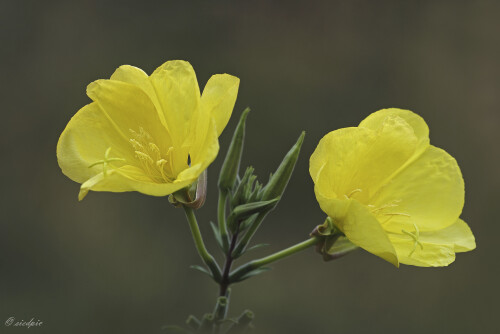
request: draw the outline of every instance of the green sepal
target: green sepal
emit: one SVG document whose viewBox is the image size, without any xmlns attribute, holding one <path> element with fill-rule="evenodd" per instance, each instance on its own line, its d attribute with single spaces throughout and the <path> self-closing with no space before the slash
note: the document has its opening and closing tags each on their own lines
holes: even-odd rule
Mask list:
<svg viewBox="0 0 500 334">
<path fill-rule="evenodd" d="M 237 176 L 239 169 L 241 159 L 244 140 L 245 134 L 245 125 L 247 116 L 250 109 L 246 108 L 241 115 L 240 119 L 235 131 L 223 164 L 221 170 L 218 182 L 219 189 L 227 191 L 232 190 L 234 187 Z"/>
<path fill-rule="evenodd" d="M 256 213 L 264 212 L 269 210 L 273 208 L 279 200 L 279 197 L 274 199 L 266 201 L 262 201 L 239 205 L 233 209 L 227 220 L 229 229 L 234 232 L 237 222 L 242 220 Z"/>
<path fill-rule="evenodd" d="M 251 175 L 246 183 L 247 184 L 244 184 L 242 196 L 243 201 L 241 202 L 245 203 L 249 203 L 250 201 L 250 196 L 252 195 L 254 184 L 257 178 L 257 176 L 255 175 Z"/>
<path fill-rule="evenodd" d="M 242 204 L 246 203 L 246 201 L 244 197 L 244 193 L 250 178 L 253 175 L 254 169 L 252 166 L 250 166 L 246 168 L 243 178 L 240 180 L 231 197 L 230 204 L 231 208 L 233 208 L 240 204 Z"/>
<path fill-rule="evenodd" d="M 204 170 L 195 182 L 189 186 L 179 190 L 175 192 L 168 197 L 169 202 L 176 207 L 187 206 L 194 209 L 199 209 L 204 203 L 206 198 L 207 188 L 207 170 Z"/>
<path fill-rule="evenodd" d="M 233 280 L 231 280 L 231 283 L 235 283 L 243 281 L 247 279 L 258 275 L 264 272 L 266 272 L 272 269 L 273 268 L 267 267 L 259 267 L 261 268 L 257 268 L 245 274 L 244 275 Z"/>
<path fill-rule="evenodd" d="M 359 248 L 359 247 L 351 242 L 347 237 L 343 236 L 339 236 L 336 238 L 331 237 L 327 238 L 324 244 L 322 252 L 324 262 L 325 261 L 329 261 L 334 260 L 343 256 Z"/>
<path fill-rule="evenodd" d="M 255 202 L 259 200 L 260 199 L 263 185 L 260 182 L 256 181 L 254 188 L 249 197 L 248 202 Z"/>
<path fill-rule="evenodd" d="M 310 234 L 311 236 L 315 236 L 322 237 L 334 235 L 343 235 L 343 234 L 335 225 L 331 217 L 327 217 L 324 222 L 323 224 L 316 226 Z"/>
<path fill-rule="evenodd" d="M 316 245 L 316 251 L 322 255 L 324 261 L 330 261 L 341 257 L 359 248 L 359 247 L 351 242 L 334 224 L 332 218 L 327 217 L 324 223 L 315 227 L 310 235 L 320 238 L 320 240 Z"/>
<path fill-rule="evenodd" d="M 295 144 L 289 151 L 284 158 L 275 173 L 271 176 L 269 181 L 266 186 L 262 189 L 261 200 L 268 200 L 282 195 L 289 181 L 294 168 L 297 161 L 304 138 L 306 132 L 302 132 L 302 133 Z"/>
</svg>

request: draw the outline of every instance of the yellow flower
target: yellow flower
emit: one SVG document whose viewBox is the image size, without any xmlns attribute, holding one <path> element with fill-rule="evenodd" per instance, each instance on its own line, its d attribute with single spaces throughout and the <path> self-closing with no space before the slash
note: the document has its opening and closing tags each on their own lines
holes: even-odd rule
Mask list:
<svg viewBox="0 0 500 334">
<path fill-rule="evenodd" d="M 79 200 L 83 199 L 89 190 L 118 192 L 135 191 L 154 196 L 165 196 L 192 184 L 215 158 L 219 150 L 218 137 L 228 122 L 237 97 L 239 79 L 226 73 L 211 76 L 201 96 L 194 70 L 187 61 L 169 61 L 157 68 L 150 77 L 139 68 L 127 65 L 119 67 L 108 80 L 98 80 L 87 86 L 87 95 L 94 101 L 78 111 L 69 122 L 60 137 L 57 147 L 58 162 L 64 174 L 81 185 Z"/>
<path fill-rule="evenodd" d="M 464 182 L 456 160 L 443 150 L 429 144 L 429 128 L 421 117 L 408 110 L 394 109 L 384 109 L 370 115 L 356 127 L 344 128 L 331 132 L 323 137 L 310 159 L 310 174 L 315 184 L 315 194 L 321 208 L 347 237 L 353 243 L 397 266 L 401 263 L 418 266 L 446 266 L 455 260 L 455 253 L 469 251 L 475 248 L 475 239 L 468 225 L 459 218 L 464 204 Z"/>
</svg>

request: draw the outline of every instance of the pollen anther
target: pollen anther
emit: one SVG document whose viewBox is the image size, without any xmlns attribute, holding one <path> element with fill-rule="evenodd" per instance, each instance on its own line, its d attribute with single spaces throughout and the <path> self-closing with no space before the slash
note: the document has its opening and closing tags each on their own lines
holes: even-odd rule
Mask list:
<svg viewBox="0 0 500 334">
<path fill-rule="evenodd" d="M 133 137 L 133 138 L 129 140 L 134 150 L 135 155 L 139 161 L 142 168 L 147 175 L 154 181 L 159 183 L 168 182 L 172 182 L 175 178 L 173 173 L 171 164 L 173 160 L 173 147 L 169 147 L 165 153 L 165 148 L 162 150 L 154 141 L 153 137 L 141 127 L 140 127 L 138 132 L 131 129 L 129 129 Z"/>
</svg>

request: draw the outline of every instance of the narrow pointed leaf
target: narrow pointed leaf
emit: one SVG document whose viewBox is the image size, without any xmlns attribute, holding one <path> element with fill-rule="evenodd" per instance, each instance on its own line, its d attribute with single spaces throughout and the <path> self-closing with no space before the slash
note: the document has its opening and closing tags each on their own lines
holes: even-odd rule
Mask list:
<svg viewBox="0 0 500 334">
<path fill-rule="evenodd" d="M 210 225 L 212 229 L 214 236 L 218 245 L 222 250 L 223 248 L 223 246 L 222 239 L 220 235 L 219 230 L 217 226 L 217 225 L 212 222 L 210 222 Z"/>
<path fill-rule="evenodd" d="M 261 201 L 247 204 L 243 204 L 238 206 L 234 208 L 232 213 L 228 216 L 228 226 L 231 228 L 236 222 L 246 218 L 256 213 L 267 211 L 273 208 L 279 200 L 279 197 L 274 199 L 266 201 Z"/>
<path fill-rule="evenodd" d="M 262 243 L 260 244 L 258 244 L 250 247 L 245 250 L 245 252 L 249 252 L 249 251 L 264 247 L 268 246 L 271 244 Z"/>
<path fill-rule="evenodd" d="M 239 231 L 243 231 L 247 229 L 255 220 L 258 216 L 258 214 L 252 214 L 254 215 L 250 216 L 241 222 L 239 227 Z"/>
<path fill-rule="evenodd" d="M 213 278 L 212 274 L 205 268 L 201 266 L 197 265 L 191 265 L 190 268 L 196 270 L 197 270 L 208 275 L 212 278 Z"/>
<path fill-rule="evenodd" d="M 268 267 L 262 267 L 251 271 L 231 282 L 234 283 L 235 283 L 243 281 L 247 279 L 268 271 L 272 269 Z"/>
</svg>

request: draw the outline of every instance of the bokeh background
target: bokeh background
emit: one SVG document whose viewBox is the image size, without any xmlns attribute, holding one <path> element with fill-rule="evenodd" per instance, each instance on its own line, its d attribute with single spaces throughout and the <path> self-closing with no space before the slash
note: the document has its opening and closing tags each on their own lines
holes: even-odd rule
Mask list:
<svg viewBox="0 0 500 334">
<path fill-rule="evenodd" d="M 325 218 L 314 199 L 313 185 L 308 174 L 308 159 L 320 138 L 333 129 L 356 125 L 370 113 L 385 107 L 409 108 L 423 116 L 430 126 L 432 143 L 447 150 L 459 161 L 466 183 L 466 204 L 462 215 L 476 235 L 478 250 L 458 256 L 457 261 L 447 268 L 429 269 L 402 266 L 399 270 L 363 250 L 326 264 L 311 249 L 272 266 L 276 269 L 233 287 L 231 314 L 235 316 L 248 307 L 256 313 L 256 333 L 492 333 L 498 331 L 500 225 L 498 221 L 499 181 L 500 3 L 496 1 L 74 1 L 0 1 L 1 132 L 0 330 L 3 334 L 25 331 L 3 325 L 7 318 L 43 320 L 43 327 L 28 330 L 37 333 L 160 333 L 162 324 L 182 324 L 190 313 L 200 315 L 213 309 L 217 288 L 206 276 L 188 268 L 200 262 L 181 210 L 171 207 L 166 199 L 134 194 L 91 193 L 81 204 L 76 200 L 79 186 L 61 174 L 54 154 L 58 137 L 73 113 L 89 102 L 84 87 L 95 79 L 108 77 L 121 64 L 137 65 L 149 73 L 168 59 L 184 59 L 192 62 L 202 87 L 213 73 L 230 73 L 242 79 L 233 118 L 220 139 L 222 152 L 226 150 L 238 116 L 246 106 L 251 106 L 243 165 L 253 165 L 261 179 L 265 181 L 303 129 L 307 131 L 301 157 L 283 200 L 253 240 L 273 244 L 252 254 L 259 257 L 303 240 Z M 210 250 L 218 254 L 207 223 L 215 219 L 216 179 L 221 163 L 221 155 L 209 169 L 209 198 L 198 216 Z"/>
</svg>

